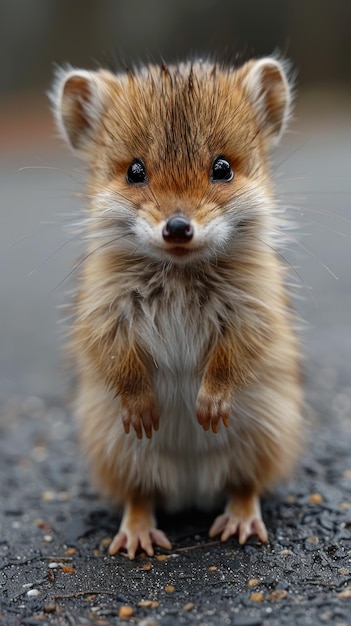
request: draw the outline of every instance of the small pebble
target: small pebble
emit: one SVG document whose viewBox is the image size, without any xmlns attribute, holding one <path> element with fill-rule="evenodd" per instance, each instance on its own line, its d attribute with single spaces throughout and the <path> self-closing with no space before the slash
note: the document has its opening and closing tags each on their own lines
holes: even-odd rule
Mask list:
<svg viewBox="0 0 351 626">
<path fill-rule="evenodd" d="M 318 537 L 314 536 L 309 536 L 311 537 L 306 538 L 306 542 L 316 545 L 319 544 L 319 540 Z"/>
<path fill-rule="evenodd" d="M 37 589 L 30 589 L 27 593 L 26 595 L 29 597 L 38 597 L 40 593 L 41 592 Z"/>
<path fill-rule="evenodd" d="M 65 564 L 61 566 L 61 570 L 63 573 L 70 574 L 74 574 L 75 572 L 75 568 L 71 566 Z"/>
<path fill-rule="evenodd" d="M 137 605 L 138 607 L 149 608 L 158 608 L 160 603 L 158 601 L 148 600 L 141 600 Z"/>
<path fill-rule="evenodd" d="M 34 447 L 33 448 L 31 452 L 31 457 L 36 461 L 40 463 L 48 459 L 48 449 L 43 446 L 39 445 Z"/>
<path fill-rule="evenodd" d="M 350 599 L 351 597 L 351 587 L 347 587 L 341 592 L 337 593 L 338 598 L 343 599 Z"/>
<path fill-rule="evenodd" d="M 53 541 L 53 537 L 50 535 L 44 535 L 43 537 L 43 541 L 46 543 L 51 543 Z"/>
<path fill-rule="evenodd" d="M 103 556 L 103 552 L 101 550 L 97 549 L 93 549 L 92 552 L 93 556 L 98 557 Z"/>
<path fill-rule="evenodd" d="M 349 510 L 351 508 L 351 504 L 348 502 L 341 502 L 339 506 L 340 509 L 343 510 Z"/>
<path fill-rule="evenodd" d="M 309 502 L 311 503 L 318 504 L 323 502 L 324 501 L 322 495 L 318 493 L 311 493 L 309 497 Z"/>
<path fill-rule="evenodd" d="M 261 592 L 252 592 L 250 596 L 250 600 L 254 602 L 263 602 L 264 598 L 263 593 Z"/>
<path fill-rule="evenodd" d="M 183 607 L 183 611 L 187 612 L 192 611 L 195 607 L 195 605 L 191 602 L 186 603 Z"/>
<path fill-rule="evenodd" d="M 273 591 L 268 595 L 267 599 L 272 602 L 278 602 L 282 600 L 287 598 L 288 594 L 288 592 L 286 590 L 282 589 L 277 589 Z"/>
<path fill-rule="evenodd" d="M 257 578 L 252 578 L 248 580 L 247 585 L 249 588 L 255 587 L 261 583 L 261 580 Z"/>
<path fill-rule="evenodd" d="M 119 610 L 119 617 L 124 618 L 128 618 L 133 616 L 134 614 L 134 610 L 131 606 L 125 605 L 123 606 L 121 606 Z"/>
<path fill-rule="evenodd" d="M 339 570 L 338 568 L 338 573 L 344 576 L 349 576 L 350 574 L 350 570 L 346 568 L 340 568 Z"/>
<path fill-rule="evenodd" d="M 331 611 L 325 611 L 319 615 L 319 618 L 324 621 L 330 623 L 333 617 L 333 612 Z"/>
<path fill-rule="evenodd" d="M 104 547 L 108 547 L 112 541 L 112 538 L 110 537 L 105 537 L 107 538 L 103 538 L 100 543 L 100 546 Z"/>
<path fill-rule="evenodd" d="M 43 520 L 41 518 L 37 518 L 34 523 L 37 527 L 42 529 L 48 532 L 52 530 L 51 526 Z"/>
<path fill-rule="evenodd" d="M 173 593 L 175 591 L 175 587 L 173 585 L 169 584 L 164 587 L 164 590 L 168 593 Z"/>
<path fill-rule="evenodd" d="M 57 495 L 54 491 L 48 490 L 44 491 L 43 491 L 41 495 L 41 500 L 45 502 L 48 502 L 53 501 L 56 499 Z"/>
</svg>

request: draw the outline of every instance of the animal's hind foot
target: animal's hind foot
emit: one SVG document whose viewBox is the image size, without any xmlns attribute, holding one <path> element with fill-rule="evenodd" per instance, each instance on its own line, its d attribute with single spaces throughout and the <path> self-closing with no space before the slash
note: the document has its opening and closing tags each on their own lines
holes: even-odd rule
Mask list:
<svg viewBox="0 0 351 626">
<path fill-rule="evenodd" d="M 268 535 L 266 527 L 262 519 L 260 504 L 259 499 L 257 495 L 241 495 L 231 497 L 228 503 L 225 512 L 216 518 L 209 532 L 210 537 L 214 537 L 220 534 L 222 541 L 226 541 L 232 536 L 238 534 L 238 539 L 240 544 L 244 544 L 250 536 L 257 535 L 262 542 L 268 541 Z"/>
<path fill-rule="evenodd" d="M 115 536 L 110 545 L 108 550 L 110 555 L 114 555 L 123 549 L 127 551 L 129 559 L 134 559 L 137 551 L 141 549 L 145 551 L 149 556 L 154 556 L 154 551 L 153 546 L 156 545 L 167 550 L 171 550 L 172 546 L 165 534 L 160 530 L 155 527 L 155 519 L 148 505 L 140 503 L 132 502 L 126 505 L 123 517 L 119 531 Z"/>
</svg>

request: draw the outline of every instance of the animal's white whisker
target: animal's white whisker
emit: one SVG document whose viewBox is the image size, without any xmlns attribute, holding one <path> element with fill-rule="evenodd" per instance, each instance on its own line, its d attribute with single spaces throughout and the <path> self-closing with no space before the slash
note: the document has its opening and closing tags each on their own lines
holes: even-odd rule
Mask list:
<svg viewBox="0 0 351 626">
<path fill-rule="evenodd" d="M 61 251 L 71 243 L 81 238 L 81 234 L 79 234 L 72 237 L 64 242 L 31 270 L 28 274 L 28 276 L 30 276 L 34 274 L 37 270 L 50 260 L 57 254 Z"/>
</svg>

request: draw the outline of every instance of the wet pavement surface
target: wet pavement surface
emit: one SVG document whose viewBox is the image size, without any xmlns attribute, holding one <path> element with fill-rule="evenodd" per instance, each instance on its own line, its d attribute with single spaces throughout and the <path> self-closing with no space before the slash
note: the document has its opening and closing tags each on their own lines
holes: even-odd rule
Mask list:
<svg viewBox="0 0 351 626">
<path fill-rule="evenodd" d="M 159 521 L 174 545 L 170 554 L 158 549 L 153 559 L 141 554 L 132 562 L 123 555 L 107 556 L 107 546 L 118 525 L 118 515 L 92 489 L 86 467 L 78 451 L 75 426 L 70 407 L 70 393 L 62 371 L 59 350 L 62 340 L 56 326 L 55 305 L 66 298 L 61 284 L 76 254 L 75 245 L 67 244 L 62 224 L 82 200 L 72 199 L 75 185 L 64 175 L 78 165 L 54 152 L 48 155 L 42 146 L 25 154 L 9 156 L 1 172 L 1 243 L 2 257 L 0 283 L 2 298 L 0 368 L 0 624 L 57 625 L 63 626 L 133 624 L 144 626 L 170 626 L 179 624 L 205 626 L 351 625 L 351 278 L 350 213 L 350 124 L 325 132 L 318 144 L 306 145 L 293 154 L 301 139 L 292 138 L 279 159 L 287 157 L 280 182 L 286 201 L 301 207 L 293 214 L 302 225 L 302 242 L 315 256 L 303 249 L 297 264 L 298 245 L 291 258 L 301 278 L 304 301 L 299 305 L 308 327 L 301 338 L 306 359 L 304 384 L 309 408 L 306 412 L 306 447 L 301 463 L 292 481 L 263 502 L 263 514 L 269 533 L 269 542 L 262 546 L 253 538 L 242 548 L 235 538 L 224 544 L 208 539 L 207 532 L 214 515 L 188 511 L 172 517 L 160 514 Z M 40 170 L 26 170 L 18 176 L 19 166 L 40 164 Z M 59 167 L 59 171 L 43 170 L 41 166 Z M 331 276 L 329 270 L 338 275 L 339 281 Z"/>
<path fill-rule="evenodd" d="M 265 625 L 351 624 L 351 409 L 350 362 L 340 372 L 330 367 L 329 354 L 324 352 L 310 367 L 313 380 L 308 380 L 310 402 L 314 410 L 310 412 L 305 456 L 292 482 L 264 501 L 263 512 L 269 532 L 269 543 L 263 546 L 253 538 L 243 548 L 233 539 L 224 544 L 208 540 L 207 533 L 213 515 L 192 512 L 162 517 L 160 524 L 172 541 L 173 549 L 169 554 L 159 549 L 153 559 L 141 554 L 132 562 L 123 555 L 108 557 L 107 546 L 117 527 L 118 517 L 91 489 L 83 460 L 78 458 L 74 423 L 67 409 L 39 397 L 13 398 L 2 410 L 0 461 L 2 508 L 1 514 L 0 573 L 2 622 L 8 624 L 107 625 L 129 623 L 143 626 L 184 624 L 252 626 Z"/>
</svg>

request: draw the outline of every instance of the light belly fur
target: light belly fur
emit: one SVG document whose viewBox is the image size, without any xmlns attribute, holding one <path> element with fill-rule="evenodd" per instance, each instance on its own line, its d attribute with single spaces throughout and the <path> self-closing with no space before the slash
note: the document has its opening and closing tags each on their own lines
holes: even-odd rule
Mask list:
<svg viewBox="0 0 351 626">
<path fill-rule="evenodd" d="M 103 382 L 95 379 L 83 384 L 78 402 L 78 417 L 82 427 L 83 443 L 94 470 L 98 472 L 94 459 L 103 457 L 109 465 L 111 477 L 115 477 L 116 484 L 123 482 L 131 491 L 138 490 L 147 494 L 157 493 L 163 505 L 172 510 L 188 506 L 210 508 L 222 497 L 227 485 L 254 483 L 260 479 L 260 459 L 274 457 L 274 480 L 279 480 L 289 475 L 296 456 L 296 445 L 301 424 L 299 408 L 299 391 L 282 380 L 276 390 L 259 381 L 236 395 L 228 429 L 221 424 L 218 433 L 205 432 L 196 420 L 195 401 L 199 384 L 198 379 L 185 374 L 175 382 L 174 376 L 167 377 L 164 373 L 158 377 L 157 396 L 160 409 L 160 427 L 158 432 L 154 432 L 150 440 L 144 437 L 140 441 L 134 432 L 125 433 L 120 415 L 120 404 L 113 392 L 107 392 Z M 109 485 L 106 493 L 118 500 L 117 495 Z M 106 486 L 102 484 L 97 473 L 96 479 L 103 491 Z"/>
<path fill-rule="evenodd" d="M 258 490 L 263 490 L 273 482 L 289 475 L 295 460 L 301 423 L 300 410 L 300 388 L 290 375 L 291 363 L 295 357 L 294 341 L 291 335 L 278 336 L 255 379 L 245 387 L 235 392 L 229 425 L 226 429 L 222 422 L 217 433 L 203 430 L 196 417 L 196 400 L 201 382 L 201 375 L 213 335 L 213 327 L 202 311 L 197 308 L 197 314 L 187 315 L 185 306 L 175 306 L 170 315 L 153 314 L 149 310 L 133 329 L 143 342 L 153 361 L 149 372 L 160 415 L 159 431 L 153 433 L 151 439 L 138 439 L 133 429 L 126 435 L 122 422 L 120 401 L 113 391 L 108 391 L 103 380 L 91 371 L 83 377 L 77 406 L 84 446 L 91 461 L 98 482 L 104 490 L 103 480 L 99 479 L 99 464 L 95 460 L 103 458 L 111 478 L 107 493 L 118 500 L 118 493 L 114 494 L 113 485 L 121 483 L 132 492 L 139 491 L 147 495 L 156 494 L 167 508 L 174 509 L 189 506 L 211 507 L 229 486 L 256 485 Z M 262 466 L 273 466 L 266 479 L 261 480 Z"/>
</svg>

